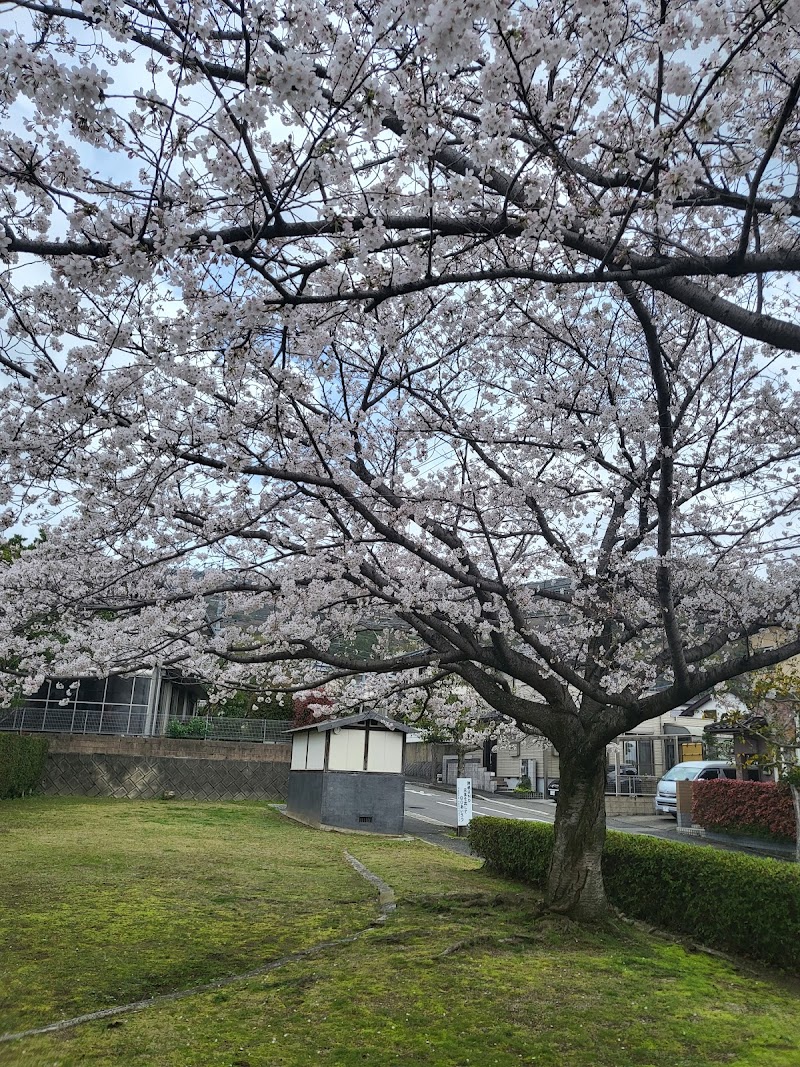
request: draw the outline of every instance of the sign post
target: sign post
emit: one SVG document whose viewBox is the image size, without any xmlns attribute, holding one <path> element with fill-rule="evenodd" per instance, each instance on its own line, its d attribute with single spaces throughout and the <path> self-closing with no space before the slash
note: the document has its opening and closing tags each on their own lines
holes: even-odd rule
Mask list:
<svg viewBox="0 0 800 1067">
<path fill-rule="evenodd" d="M 463 836 L 463 831 L 469 824 L 472 818 L 472 780 L 469 778 L 458 778 L 456 782 L 457 788 L 456 804 L 457 816 L 457 836 Z"/>
</svg>

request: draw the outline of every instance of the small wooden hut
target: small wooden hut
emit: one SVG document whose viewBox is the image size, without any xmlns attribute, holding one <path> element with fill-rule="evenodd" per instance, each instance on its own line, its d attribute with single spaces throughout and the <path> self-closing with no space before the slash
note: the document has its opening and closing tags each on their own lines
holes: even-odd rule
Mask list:
<svg viewBox="0 0 800 1067">
<path fill-rule="evenodd" d="M 404 797 L 404 759 L 405 739 L 411 728 L 375 712 L 363 712 L 355 715 L 292 729 L 292 751 L 286 814 L 312 826 L 340 828 L 387 834 L 403 833 Z"/>
</svg>

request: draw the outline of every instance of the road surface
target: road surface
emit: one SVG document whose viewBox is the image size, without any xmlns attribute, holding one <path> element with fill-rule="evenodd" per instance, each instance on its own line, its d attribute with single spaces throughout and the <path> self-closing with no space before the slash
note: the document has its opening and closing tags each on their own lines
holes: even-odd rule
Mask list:
<svg viewBox="0 0 800 1067">
<path fill-rule="evenodd" d="M 459 852 L 470 853 L 466 840 L 451 836 L 456 826 L 456 798 L 454 793 L 414 783 L 407 783 L 405 791 L 405 832 Z M 653 814 L 649 815 L 623 816 L 609 817 L 606 822 L 609 829 L 658 837 L 702 846 L 754 853 L 748 848 L 740 848 L 735 844 L 713 842 L 678 832 L 674 817 Z M 541 822 L 554 823 L 556 802 L 548 800 L 525 800 L 514 798 L 497 798 L 473 794 L 473 814 Z"/>
</svg>

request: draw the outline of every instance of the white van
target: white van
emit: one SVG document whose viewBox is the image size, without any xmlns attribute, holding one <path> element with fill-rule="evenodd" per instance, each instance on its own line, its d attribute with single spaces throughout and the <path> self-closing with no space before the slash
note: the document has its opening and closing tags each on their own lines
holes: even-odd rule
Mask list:
<svg viewBox="0 0 800 1067">
<path fill-rule="evenodd" d="M 721 778 L 736 779 L 736 767 L 727 761 L 686 761 L 673 766 L 660 780 L 657 787 L 654 806 L 656 814 L 676 815 L 676 782 L 682 780 L 705 780 Z"/>
</svg>

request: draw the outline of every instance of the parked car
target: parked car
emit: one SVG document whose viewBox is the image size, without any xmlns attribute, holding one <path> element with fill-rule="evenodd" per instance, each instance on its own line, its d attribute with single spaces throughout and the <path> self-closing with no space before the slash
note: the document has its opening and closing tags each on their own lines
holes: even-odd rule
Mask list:
<svg viewBox="0 0 800 1067">
<path fill-rule="evenodd" d="M 673 766 L 662 778 L 657 785 L 654 808 L 656 814 L 667 814 L 676 816 L 676 804 L 677 782 L 683 780 L 708 780 L 722 778 L 735 779 L 736 770 L 734 765 L 725 761 L 686 761 Z"/>
<path fill-rule="evenodd" d="M 550 779 L 547 784 L 547 797 L 552 800 L 557 800 L 559 789 L 560 779 L 556 778 L 557 779 Z"/>
<path fill-rule="evenodd" d="M 609 768 L 606 777 L 606 793 L 636 794 L 641 792 L 641 782 L 638 776 L 637 768 L 629 764 L 621 764 L 619 767 L 619 790 L 617 790 L 616 781 L 616 768 Z"/>
</svg>

